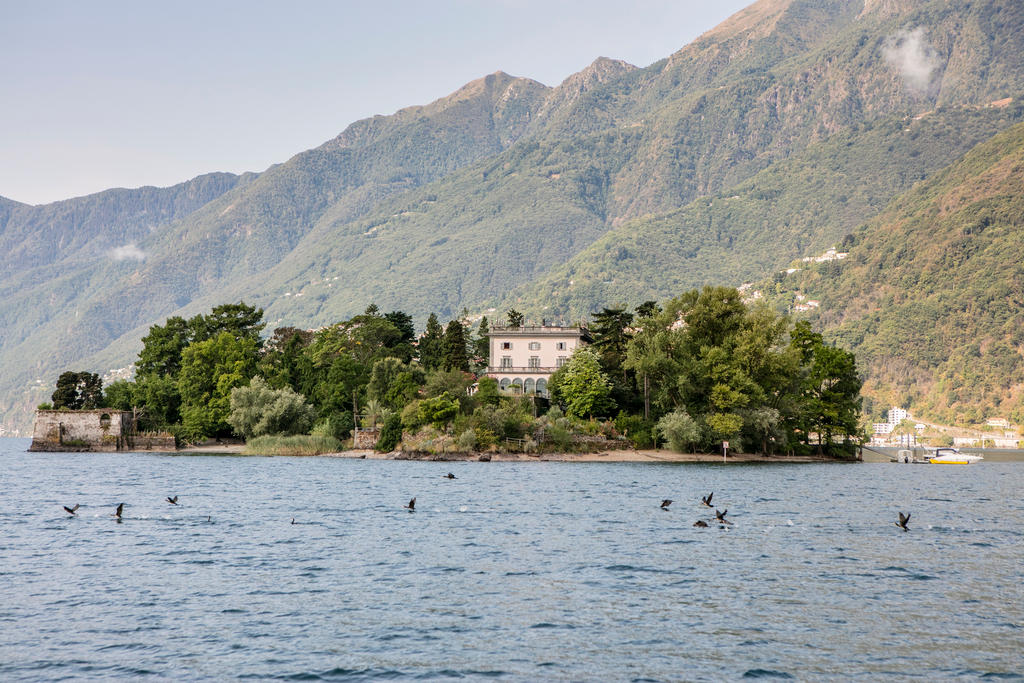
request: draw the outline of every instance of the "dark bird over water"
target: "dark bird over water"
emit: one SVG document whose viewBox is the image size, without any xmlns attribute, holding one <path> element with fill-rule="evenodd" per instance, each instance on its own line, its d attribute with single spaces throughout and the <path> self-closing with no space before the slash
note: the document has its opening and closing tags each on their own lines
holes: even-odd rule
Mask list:
<svg viewBox="0 0 1024 683">
<path fill-rule="evenodd" d="M 115 512 L 115 516 L 120 520 L 122 517 L 124 503 L 120 503 L 117 507 Z"/>
<path fill-rule="evenodd" d="M 169 504 L 177 505 L 178 497 L 179 496 L 175 496 L 173 497 L 167 497 L 166 500 Z"/>
<path fill-rule="evenodd" d="M 446 478 L 451 479 L 455 479 L 457 478 L 453 473 L 449 472 L 446 476 Z"/>
<path fill-rule="evenodd" d="M 694 527 L 707 528 L 708 526 L 707 522 L 703 520 L 697 520 L 693 525 Z"/>
<path fill-rule="evenodd" d="M 673 501 L 670 499 L 663 499 L 660 506 L 662 510 L 667 510 Z"/>
<path fill-rule="evenodd" d="M 727 509 L 720 512 L 716 508 L 715 512 L 716 518 L 719 523 L 726 524 L 731 524 L 731 522 L 725 519 L 725 517 L 728 511 Z"/>
<path fill-rule="evenodd" d="M 708 507 L 712 507 L 712 503 L 713 491 L 706 496 L 707 497 L 702 497 L 702 502 L 704 506 Z"/>
<path fill-rule="evenodd" d="M 408 505 L 404 506 L 407 510 L 413 511 L 415 510 L 415 506 L 416 498 L 414 497 L 409 501 Z"/>
<path fill-rule="evenodd" d="M 74 516 L 76 512 L 79 507 L 79 504 L 75 504 L 74 506 L 70 508 L 66 506 L 63 506 L 63 509 L 70 515 Z"/>
<path fill-rule="evenodd" d="M 294 525 L 296 524 L 295 518 L 292 518 L 291 520 L 291 524 Z"/>
<path fill-rule="evenodd" d="M 907 525 L 912 515 L 909 513 L 905 515 L 901 512 L 899 512 L 899 521 L 895 522 L 896 526 L 900 527 L 902 530 L 907 531 L 908 527 Z"/>
</svg>

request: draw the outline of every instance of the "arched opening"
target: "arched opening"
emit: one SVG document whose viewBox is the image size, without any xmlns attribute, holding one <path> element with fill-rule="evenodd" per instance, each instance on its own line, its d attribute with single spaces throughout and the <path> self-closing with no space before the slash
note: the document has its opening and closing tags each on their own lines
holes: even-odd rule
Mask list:
<svg viewBox="0 0 1024 683">
<path fill-rule="evenodd" d="M 512 382 L 512 388 L 515 393 L 522 393 L 523 383 L 521 378 L 515 378 Z"/>
<path fill-rule="evenodd" d="M 524 383 L 524 392 L 527 394 L 531 394 L 535 392 L 535 380 L 532 378 L 527 378 Z"/>
<path fill-rule="evenodd" d="M 108 413 L 104 413 L 100 415 L 99 421 L 101 429 L 106 430 L 110 428 L 111 422 L 111 417 Z"/>
<path fill-rule="evenodd" d="M 542 396 L 547 394 L 547 380 L 542 378 L 537 380 L 536 385 L 536 393 L 542 395 Z"/>
<path fill-rule="evenodd" d="M 510 384 L 510 380 L 507 378 L 502 378 L 499 383 L 499 388 L 503 391 L 507 390 Z"/>
</svg>

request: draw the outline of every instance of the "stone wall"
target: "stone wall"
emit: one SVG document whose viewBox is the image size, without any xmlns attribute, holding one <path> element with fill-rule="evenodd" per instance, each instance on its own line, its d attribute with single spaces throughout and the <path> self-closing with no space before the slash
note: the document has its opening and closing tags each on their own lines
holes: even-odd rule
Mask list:
<svg viewBox="0 0 1024 683">
<path fill-rule="evenodd" d="M 380 431 L 377 427 L 372 429 L 358 429 L 353 432 L 353 448 L 360 450 L 371 450 L 375 448 Z"/>
<path fill-rule="evenodd" d="M 36 414 L 32 441 L 29 451 L 87 451 L 110 452 L 128 450 L 128 435 L 134 431 L 132 413 L 107 409 L 95 410 L 37 410 Z"/>
</svg>

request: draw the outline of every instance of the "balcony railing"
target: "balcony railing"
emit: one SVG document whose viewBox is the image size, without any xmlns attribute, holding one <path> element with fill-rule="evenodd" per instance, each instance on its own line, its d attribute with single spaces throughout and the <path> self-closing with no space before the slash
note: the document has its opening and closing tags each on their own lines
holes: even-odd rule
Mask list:
<svg viewBox="0 0 1024 683">
<path fill-rule="evenodd" d="M 547 374 L 553 373 L 560 368 L 556 366 L 539 366 L 535 367 L 525 366 L 487 366 L 487 373 L 527 374 L 531 373 L 536 374 L 540 373 Z"/>
</svg>

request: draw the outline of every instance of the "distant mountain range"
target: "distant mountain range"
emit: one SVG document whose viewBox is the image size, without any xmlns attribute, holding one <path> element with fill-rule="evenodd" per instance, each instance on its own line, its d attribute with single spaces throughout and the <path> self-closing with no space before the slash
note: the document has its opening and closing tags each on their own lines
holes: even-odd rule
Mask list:
<svg viewBox="0 0 1024 683">
<path fill-rule="evenodd" d="M 605 305 L 663 299 L 703 283 L 763 282 L 795 260 L 835 245 L 879 243 L 864 231 L 896 236 L 894 206 L 903 206 L 923 182 L 946 176 L 1024 119 L 1024 5 L 1016 0 L 760 0 L 669 57 L 642 69 L 603 57 L 554 88 L 499 72 L 479 79 L 437 102 L 355 122 L 333 140 L 255 175 L 209 174 L 167 189 L 114 190 L 33 208 L 0 198 L 0 324 L 0 415 L 7 426 L 27 426 L 31 407 L 47 398 L 60 369 L 106 370 L 130 364 L 148 325 L 238 299 L 266 308 L 270 325 L 318 326 L 361 312 L 371 301 L 386 310 L 402 308 L 422 322 L 431 311 L 445 317 L 515 305 L 537 318 L 578 317 Z M 869 383 L 890 401 L 894 367 L 906 362 L 931 381 L 929 395 L 911 393 L 906 397 L 944 416 L 952 403 L 931 393 L 955 391 L 936 354 L 918 354 L 916 344 L 890 357 L 845 332 L 864 302 L 857 285 L 847 281 L 821 321 L 861 352 Z M 994 384 L 969 400 L 1001 411 L 1007 386 Z M 953 354 L 959 338 L 942 336 L 936 344 Z M 791 280 L 771 283 L 784 303 Z M 924 266 L 915 257 L 901 266 L 914 271 Z M 1020 259 L 1002 264 L 1020 276 Z M 953 311 L 963 300 L 939 297 Z M 891 314 L 881 306 L 876 328 Z"/>
</svg>

